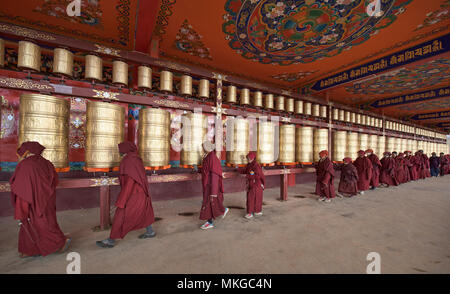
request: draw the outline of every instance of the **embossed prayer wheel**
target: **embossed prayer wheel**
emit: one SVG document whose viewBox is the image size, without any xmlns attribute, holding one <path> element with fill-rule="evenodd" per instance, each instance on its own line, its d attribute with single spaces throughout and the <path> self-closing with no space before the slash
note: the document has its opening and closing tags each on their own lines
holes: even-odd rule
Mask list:
<svg viewBox="0 0 450 294">
<path fill-rule="evenodd" d="M 345 121 L 345 111 L 343 110 L 339 110 L 339 116 L 338 120 L 341 121 Z"/>
<path fill-rule="evenodd" d="M 308 164 L 314 162 L 313 137 L 313 127 L 305 127 L 301 126 L 301 127 L 296 128 L 296 138 L 295 142 L 296 146 L 296 161 L 301 163 Z"/>
<path fill-rule="evenodd" d="M 328 111 L 327 106 L 323 105 L 320 108 L 320 116 L 323 118 L 327 118 L 328 114 L 327 116 Z"/>
<path fill-rule="evenodd" d="M 246 157 L 249 151 L 249 120 L 242 118 L 234 118 L 232 117 L 227 120 L 227 124 L 230 123 L 230 125 L 227 125 L 227 134 L 226 163 L 233 165 L 244 165 L 248 162 Z M 228 130 L 231 130 L 231 133 L 228 133 Z M 229 147 L 228 144 L 233 144 Z"/>
<path fill-rule="evenodd" d="M 143 161 L 145 167 L 155 168 L 158 167 L 166 168 L 169 166 L 170 158 L 170 113 L 166 110 L 154 108 L 142 108 L 139 112 L 139 127 L 138 131 L 139 137 L 139 154 Z"/>
<path fill-rule="evenodd" d="M 356 123 L 356 113 L 352 112 L 351 113 L 351 118 L 350 122 L 354 124 Z"/>
<path fill-rule="evenodd" d="M 318 129 L 314 129 L 314 144 L 313 148 L 314 152 L 314 161 L 316 162 L 320 159 L 319 156 L 319 152 L 323 150 L 328 150 L 328 129 L 320 128 Z"/>
<path fill-rule="evenodd" d="M 384 136 L 378 136 L 378 149 L 376 154 L 381 158 L 386 150 L 386 137 Z"/>
<path fill-rule="evenodd" d="M 275 136 L 274 138 L 275 131 L 275 127 L 274 123 L 269 121 L 264 122 L 259 120 L 258 124 L 257 147 L 257 162 L 261 164 L 271 164 L 275 162 Z"/>
<path fill-rule="evenodd" d="M 121 158 L 119 153 L 118 144 L 124 141 L 124 108 L 116 104 L 103 102 L 87 101 L 86 114 L 86 130 L 85 167 L 87 171 L 94 171 L 107 170 L 119 166 Z"/>
<path fill-rule="evenodd" d="M 22 69 L 37 71 L 40 72 L 41 62 L 41 48 L 37 44 L 27 41 L 19 41 L 18 56 L 18 67 Z"/>
<path fill-rule="evenodd" d="M 425 152 L 424 147 L 424 141 L 420 140 L 418 140 L 417 143 L 417 150 L 424 150 Z"/>
<path fill-rule="evenodd" d="M 138 87 L 140 88 L 151 89 L 152 87 L 152 70 L 150 67 L 142 65 L 138 67 Z"/>
<path fill-rule="evenodd" d="M 264 108 L 267 109 L 274 109 L 274 95 L 272 94 L 267 94 L 265 95 L 265 99 Z"/>
<path fill-rule="evenodd" d="M 294 103 L 294 99 L 292 98 L 286 98 L 286 107 L 285 107 L 287 112 L 293 113 L 295 109 Z"/>
<path fill-rule="evenodd" d="M 417 140 L 413 140 L 412 150 L 410 151 L 415 152 L 419 150 L 418 146 L 418 142 Z"/>
<path fill-rule="evenodd" d="M 232 103 L 237 103 L 237 90 L 236 86 L 230 85 L 227 88 L 227 94 L 225 100 L 225 102 Z"/>
<path fill-rule="evenodd" d="M 93 55 L 86 55 L 85 58 L 85 79 L 100 81 L 102 81 L 102 60 L 99 56 Z"/>
<path fill-rule="evenodd" d="M 367 125 L 367 116 L 365 115 L 361 115 L 361 124 L 363 125 Z"/>
<path fill-rule="evenodd" d="M 127 86 L 128 84 L 128 64 L 122 61 L 116 60 L 114 61 L 113 62 L 113 70 L 112 83 L 115 84 Z"/>
<path fill-rule="evenodd" d="M 387 151 L 393 153 L 391 152 L 396 151 L 395 148 L 396 150 L 396 145 L 395 138 L 393 137 L 387 137 L 387 143 L 386 147 Z"/>
<path fill-rule="evenodd" d="M 396 150 L 398 153 L 403 152 L 402 147 L 402 139 L 400 138 L 395 138 L 396 145 L 394 146 L 396 146 Z"/>
<path fill-rule="evenodd" d="M 263 107 L 263 93 L 260 91 L 255 91 L 253 94 L 253 101 L 252 105 L 256 107 Z"/>
<path fill-rule="evenodd" d="M 244 89 L 241 89 L 240 101 L 240 105 L 250 105 L 250 90 L 246 88 L 242 88 Z"/>
<path fill-rule="evenodd" d="M 200 113 L 189 113 L 182 116 L 182 147 L 180 155 L 180 164 L 186 166 L 201 165 L 204 152 L 203 147 L 203 142 L 205 139 L 206 132 L 207 130 L 205 120 L 206 116 Z"/>
<path fill-rule="evenodd" d="M 400 153 L 401 152 L 405 152 L 403 151 L 407 150 L 407 139 L 402 138 L 401 141 Z"/>
<path fill-rule="evenodd" d="M 295 125 L 291 124 L 280 125 L 279 134 L 279 153 L 278 162 L 282 163 L 295 163 L 295 153 L 296 149 L 295 142 L 296 130 Z"/>
<path fill-rule="evenodd" d="M 368 150 L 369 148 L 371 149 L 376 153 L 378 149 L 378 135 L 377 135 L 371 134 L 373 135 L 369 135 L 369 137 Z"/>
<path fill-rule="evenodd" d="M 370 126 L 375 127 L 376 126 L 375 123 L 375 119 L 376 118 L 372 117 L 370 119 Z"/>
<path fill-rule="evenodd" d="M 313 104 L 312 107 L 312 115 L 318 117 L 320 116 L 320 105 L 318 104 Z"/>
<path fill-rule="evenodd" d="M 338 162 L 342 162 L 344 157 L 346 157 L 347 136 L 347 132 L 345 131 L 335 131 L 334 134 L 333 155 L 333 161 Z"/>
<path fill-rule="evenodd" d="M 312 103 L 308 102 L 304 102 L 303 107 L 303 114 L 307 115 L 311 115 L 312 113 Z"/>
<path fill-rule="evenodd" d="M 364 150 L 364 151 L 368 149 L 369 145 L 369 138 L 368 134 L 362 133 L 360 133 L 359 136 L 359 141 L 358 139 L 359 145 L 359 150 Z"/>
<path fill-rule="evenodd" d="M 4 66 L 5 56 L 5 44 L 4 40 L 0 38 L 0 67 L 3 67 Z"/>
<path fill-rule="evenodd" d="M 356 114 L 356 124 L 361 124 L 361 114 Z"/>
<path fill-rule="evenodd" d="M 201 79 L 199 82 L 198 96 L 201 98 L 209 98 L 210 92 L 210 81 L 206 79 Z"/>
<path fill-rule="evenodd" d="M 37 141 L 46 148 L 43 152 L 42 156 L 52 162 L 57 171 L 69 171 L 69 160 L 68 156 L 69 150 L 69 127 L 70 105 L 69 101 L 64 99 L 52 96 L 39 94 L 22 94 L 20 97 L 19 132 L 18 141 L 19 145 L 27 141 Z"/>
<path fill-rule="evenodd" d="M 354 159 L 357 157 L 357 153 L 359 150 L 359 134 L 355 132 L 348 132 L 347 135 L 347 140 L 346 157 L 348 157 Z"/>
<path fill-rule="evenodd" d="M 408 139 L 407 142 L 407 149 L 408 151 L 412 151 L 413 149 L 413 141 L 412 139 Z"/>
<path fill-rule="evenodd" d="M 182 75 L 181 77 L 180 90 L 180 94 L 182 95 L 186 95 L 191 96 L 193 92 L 192 81 L 192 77 L 188 75 Z"/>
<path fill-rule="evenodd" d="M 53 63 L 53 73 L 61 74 L 63 75 L 72 77 L 73 75 L 73 53 L 68 50 L 61 48 L 55 48 L 54 50 Z"/>
<path fill-rule="evenodd" d="M 344 117 L 345 122 L 346 122 L 350 123 L 351 121 L 351 115 L 349 111 L 345 111 L 345 119 Z"/>
<path fill-rule="evenodd" d="M 173 73 L 169 71 L 163 70 L 160 73 L 160 91 L 167 92 L 172 92 L 173 90 Z"/>
<path fill-rule="evenodd" d="M 339 109 L 334 108 L 333 111 L 333 119 L 334 121 L 338 121 L 339 119 Z"/>
<path fill-rule="evenodd" d="M 276 99 L 275 109 L 278 111 L 285 111 L 285 100 L 284 96 L 278 96 Z"/>
<path fill-rule="evenodd" d="M 295 100 L 294 110 L 295 114 L 303 114 L 303 101 L 301 100 Z"/>
</svg>

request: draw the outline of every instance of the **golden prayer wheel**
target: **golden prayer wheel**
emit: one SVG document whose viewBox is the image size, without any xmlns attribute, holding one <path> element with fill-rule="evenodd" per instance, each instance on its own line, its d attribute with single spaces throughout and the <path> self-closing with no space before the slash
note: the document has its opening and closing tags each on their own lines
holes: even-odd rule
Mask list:
<svg viewBox="0 0 450 294">
<path fill-rule="evenodd" d="M 241 89 L 240 101 L 240 105 L 249 105 L 250 103 L 250 90 L 246 88 L 242 88 L 244 89 Z"/>
<path fill-rule="evenodd" d="M 368 147 L 369 142 L 369 138 L 368 134 L 360 133 L 359 136 L 359 141 L 358 139 L 359 145 L 359 150 L 367 150 L 369 146 Z"/>
<path fill-rule="evenodd" d="M 395 152 L 396 146 L 395 143 L 396 145 L 395 138 L 393 137 L 387 137 L 386 151 L 391 152 L 391 154 L 394 150 Z"/>
<path fill-rule="evenodd" d="M 68 50 L 61 48 L 55 48 L 54 50 L 53 65 L 53 72 L 56 73 L 61 74 L 72 77 L 73 75 L 73 53 Z"/>
<path fill-rule="evenodd" d="M 339 109 L 334 108 L 333 111 L 333 119 L 334 121 L 338 121 L 339 119 Z"/>
<path fill-rule="evenodd" d="M 296 138 L 295 142 L 296 146 L 296 161 L 302 163 L 308 164 L 314 162 L 313 145 L 313 127 L 301 127 L 303 126 L 296 128 Z"/>
<path fill-rule="evenodd" d="M 403 152 L 402 147 L 402 139 L 400 138 L 395 138 L 396 146 L 396 150 L 398 153 Z"/>
<path fill-rule="evenodd" d="M 204 152 L 203 147 L 203 143 L 207 131 L 205 119 L 206 119 L 206 116 L 200 113 L 189 113 L 182 116 L 182 125 L 183 123 L 182 132 L 182 148 L 180 156 L 180 164 L 186 166 L 201 165 L 203 157 Z"/>
<path fill-rule="evenodd" d="M 172 92 L 173 90 L 173 73 L 169 71 L 163 70 L 160 73 L 160 91 L 168 92 Z"/>
<path fill-rule="evenodd" d="M 102 81 L 102 60 L 99 56 L 93 55 L 86 55 L 85 58 L 85 79 L 93 80 Z"/>
<path fill-rule="evenodd" d="M 0 67 L 3 67 L 4 66 L 5 56 L 5 44 L 4 40 L 0 38 Z"/>
<path fill-rule="evenodd" d="M 27 41 L 19 41 L 18 58 L 18 67 L 22 69 L 26 69 L 40 72 L 41 62 L 41 48 L 37 44 Z"/>
<path fill-rule="evenodd" d="M 408 147 L 407 144 L 407 140 L 403 138 L 402 137 L 401 142 L 400 152 L 404 152 L 407 148 Z"/>
<path fill-rule="evenodd" d="M 367 116 L 365 115 L 361 115 L 361 124 L 363 125 L 367 125 Z"/>
<path fill-rule="evenodd" d="M 274 95 L 272 94 L 267 94 L 265 95 L 265 99 L 264 108 L 267 109 L 274 109 Z"/>
<path fill-rule="evenodd" d="M 303 114 L 303 101 L 299 100 L 295 100 L 294 110 L 295 114 Z"/>
<path fill-rule="evenodd" d="M 128 64 L 122 61 L 116 60 L 114 61 L 113 62 L 113 70 L 112 83 L 127 86 L 128 84 Z"/>
<path fill-rule="evenodd" d="M 345 111 L 343 110 L 339 110 L 339 119 L 337 120 L 341 121 L 345 121 Z"/>
<path fill-rule="evenodd" d="M 417 151 L 420 150 L 424 150 L 424 141 L 420 140 L 418 140 L 417 143 Z"/>
<path fill-rule="evenodd" d="M 285 102 L 284 104 L 285 98 L 283 96 L 279 96 L 276 98 L 276 102 L 275 109 L 279 111 L 285 111 Z"/>
<path fill-rule="evenodd" d="M 181 76 L 180 93 L 182 95 L 186 95 L 191 96 L 193 92 L 192 81 L 192 77 L 188 75 L 183 75 Z"/>
<path fill-rule="evenodd" d="M 311 115 L 312 113 L 312 103 L 308 102 L 304 102 L 303 107 L 304 107 L 303 110 L 303 114 L 307 115 Z"/>
<path fill-rule="evenodd" d="M 374 153 L 377 152 L 378 152 L 378 135 L 377 135 L 371 134 L 373 135 L 369 135 L 369 139 L 368 148 L 372 149 Z"/>
<path fill-rule="evenodd" d="M 357 153 L 359 150 L 359 134 L 355 132 L 348 132 L 347 135 L 347 140 L 346 157 L 352 158 L 353 159 L 357 157 Z"/>
<path fill-rule="evenodd" d="M 272 164 L 275 160 L 275 141 L 274 143 L 275 126 L 273 122 L 269 121 L 264 122 L 259 120 L 258 124 L 257 147 L 257 162 L 261 164 Z"/>
<path fill-rule="evenodd" d="M 312 115 L 318 117 L 320 116 L 320 105 L 318 104 L 313 104 L 312 107 Z"/>
<path fill-rule="evenodd" d="M 408 139 L 407 142 L 407 147 L 408 151 L 411 151 L 412 152 L 414 148 L 413 143 L 414 142 L 413 139 Z"/>
<path fill-rule="evenodd" d="M 345 122 L 346 122 L 350 123 L 351 121 L 351 115 L 349 111 L 345 111 L 345 119 L 344 117 Z"/>
<path fill-rule="evenodd" d="M 151 89 L 152 87 L 152 70 L 150 67 L 146 66 L 139 66 L 138 69 L 138 87 L 141 88 Z"/>
<path fill-rule="evenodd" d="M 263 107 L 263 93 L 260 91 L 255 91 L 253 94 L 253 106 L 258 107 Z"/>
<path fill-rule="evenodd" d="M 227 88 L 227 94 L 225 100 L 226 102 L 231 103 L 237 103 L 237 90 L 236 86 L 230 85 Z"/>
<path fill-rule="evenodd" d="M 328 111 L 327 106 L 323 105 L 320 108 L 320 116 L 323 118 L 327 118 L 328 115 L 327 114 Z"/>
<path fill-rule="evenodd" d="M 356 114 L 356 124 L 361 124 L 361 114 Z"/>
<path fill-rule="evenodd" d="M 376 125 L 374 116 L 373 118 L 372 116 L 370 120 L 371 124 L 369 124 L 373 127 L 377 126 Z"/>
<path fill-rule="evenodd" d="M 286 111 L 292 113 L 294 112 L 295 108 L 294 103 L 294 99 L 292 98 L 286 98 Z"/>
<path fill-rule="evenodd" d="M 85 159 L 86 165 L 85 167 L 87 171 L 96 171 L 107 170 L 119 166 L 121 159 L 118 147 L 118 144 L 124 141 L 124 108 L 116 104 L 103 102 L 88 101 L 86 109 L 86 138 Z"/>
<path fill-rule="evenodd" d="M 209 98 L 210 92 L 210 88 L 209 90 L 210 85 L 210 81 L 206 79 L 202 79 L 199 81 L 199 85 L 198 96 L 201 98 Z"/>
<path fill-rule="evenodd" d="M 328 150 L 328 129 L 322 128 L 318 128 L 320 129 L 314 129 L 314 139 L 313 143 L 314 143 L 313 149 L 314 157 L 313 157 L 315 162 L 316 162 L 320 159 L 319 156 L 319 152 L 323 150 Z"/>
<path fill-rule="evenodd" d="M 342 162 L 344 157 L 346 157 L 347 136 L 347 132 L 345 131 L 335 131 L 334 134 L 333 155 L 333 161 L 338 162 Z"/>
<path fill-rule="evenodd" d="M 384 136 L 379 136 L 378 139 L 378 146 L 377 155 L 380 157 L 382 157 L 384 152 L 386 151 L 386 137 Z"/>
<path fill-rule="evenodd" d="M 138 131 L 139 135 L 139 154 L 143 161 L 145 167 L 155 168 L 160 167 L 166 168 L 169 166 L 170 158 L 170 113 L 165 110 L 154 108 L 146 108 L 144 109 L 140 109 L 139 114 L 139 127 Z"/>
<path fill-rule="evenodd" d="M 69 160 L 68 156 L 69 146 L 69 126 L 70 104 L 68 100 L 52 96 L 39 94 L 22 94 L 20 97 L 19 133 L 18 140 L 19 145 L 27 141 L 37 141 L 46 148 L 43 153 L 42 156 L 52 162 L 57 171 L 69 171 Z"/>
<path fill-rule="evenodd" d="M 248 162 L 246 157 L 249 151 L 249 121 L 244 118 L 237 118 L 229 117 L 226 124 L 230 123 L 232 125 L 227 125 L 227 134 L 226 163 L 233 165 L 244 165 L 248 163 Z M 228 130 L 231 130 L 231 133 L 228 133 Z M 230 146 L 227 144 L 233 144 Z"/>
<path fill-rule="evenodd" d="M 295 157 L 296 147 L 295 142 L 296 130 L 295 125 L 291 124 L 280 125 L 279 134 L 279 155 L 278 160 L 281 164 L 286 163 L 295 163 Z"/>
<path fill-rule="evenodd" d="M 352 112 L 351 114 L 351 118 L 350 122 L 354 124 L 356 123 L 356 113 Z"/>
</svg>

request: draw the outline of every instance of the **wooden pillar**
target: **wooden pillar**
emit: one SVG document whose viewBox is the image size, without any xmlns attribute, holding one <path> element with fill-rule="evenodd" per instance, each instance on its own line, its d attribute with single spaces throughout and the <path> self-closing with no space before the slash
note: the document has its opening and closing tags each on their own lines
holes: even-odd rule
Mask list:
<svg viewBox="0 0 450 294">
<path fill-rule="evenodd" d="M 104 230 L 109 229 L 111 224 L 110 213 L 110 186 L 108 185 L 103 185 L 101 186 L 100 187 L 100 230 Z"/>
<path fill-rule="evenodd" d="M 287 201 L 288 193 L 288 174 L 286 173 L 284 173 L 280 175 L 280 200 L 283 201 Z"/>
<path fill-rule="evenodd" d="M 222 161 L 223 138 L 222 113 L 223 114 L 226 112 L 222 109 L 223 87 L 223 80 L 227 77 L 220 74 L 213 73 L 216 80 L 216 88 L 215 107 L 214 111 L 216 114 L 215 137 L 215 148 L 217 157 Z"/>
</svg>

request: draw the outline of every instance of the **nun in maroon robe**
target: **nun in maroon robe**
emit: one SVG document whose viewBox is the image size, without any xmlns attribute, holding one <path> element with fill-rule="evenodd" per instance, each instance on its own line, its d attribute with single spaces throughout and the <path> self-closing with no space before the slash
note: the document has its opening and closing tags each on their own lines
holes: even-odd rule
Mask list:
<svg viewBox="0 0 450 294">
<path fill-rule="evenodd" d="M 334 181 L 334 169 L 333 164 L 328 157 L 328 150 L 323 150 L 319 152 L 320 159 L 316 166 L 317 181 L 316 184 L 316 191 L 319 191 L 319 201 L 331 202 L 331 198 L 335 198 Z"/>
<path fill-rule="evenodd" d="M 21 257 L 36 256 L 40 255 L 45 256 L 58 251 L 62 252 L 66 250 L 70 243 L 71 239 L 66 237 L 61 230 L 57 222 L 56 211 L 56 187 L 58 183 L 58 176 L 52 163 L 43 157 L 41 155 L 45 147 L 36 142 L 23 142 L 17 151 L 19 158 L 19 162 L 10 181 L 11 193 L 11 199 L 15 210 L 14 215 L 14 219 L 18 220 L 20 226 L 18 242 L 18 250 Z"/>
<path fill-rule="evenodd" d="M 370 182 L 371 189 L 374 189 L 379 186 L 379 181 L 380 173 L 381 163 L 377 155 L 373 153 L 373 151 L 372 149 L 368 149 L 367 151 L 366 149 L 367 158 L 371 161 L 373 169 L 372 172 L 372 176 Z"/>
<path fill-rule="evenodd" d="M 339 168 L 341 171 L 340 180 L 338 188 L 338 192 L 345 194 L 349 194 L 351 196 L 349 197 L 356 195 L 358 192 L 357 184 L 358 180 L 358 173 L 356 168 L 352 163 L 352 159 L 348 157 L 347 157 L 343 159 L 343 165 Z"/>
<path fill-rule="evenodd" d="M 358 189 L 360 192 L 360 194 L 364 194 L 364 191 L 368 190 L 370 187 L 370 183 L 371 181 L 373 168 L 372 163 L 369 158 L 368 159 L 365 155 L 365 151 L 359 149 L 358 153 L 358 157 L 353 163 L 357 169 L 358 173 Z"/>
<path fill-rule="evenodd" d="M 397 181 L 395 170 L 396 166 L 396 162 L 394 158 L 390 157 L 390 152 L 384 152 L 383 155 L 384 156 L 380 161 L 382 165 L 381 167 L 380 174 L 380 182 L 388 186 L 398 186 L 398 179 Z"/>
<path fill-rule="evenodd" d="M 244 169 L 239 170 L 240 173 L 246 174 L 247 182 L 247 213 L 244 217 L 248 219 L 254 216 L 258 216 L 262 215 L 263 192 L 265 184 L 265 177 L 262 170 L 261 166 L 257 163 L 256 158 L 256 152 L 252 151 L 247 154 L 248 163 Z"/>
<path fill-rule="evenodd" d="M 225 217 L 229 210 L 230 209 L 224 207 L 223 202 L 223 173 L 220 161 L 217 156 L 214 150 L 207 154 L 202 163 L 201 173 L 202 175 L 203 200 L 199 218 L 206 221 L 201 227 L 201 229 L 209 229 L 214 227 L 213 220 L 220 216 Z"/>
<path fill-rule="evenodd" d="M 404 156 L 403 158 L 403 153 L 399 153 L 397 157 L 395 159 L 397 164 L 396 165 L 396 175 L 399 183 L 406 183 L 407 181 L 407 177 L 405 167 L 406 169 L 405 163 Z"/>
<path fill-rule="evenodd" d="M 115 239 L 122 239 L 131 231 L 146 228 L 146 233 L 139 236 L 140 239 L 151 238 L 156 235 L 151 226 L 154 221 L 154 214 L 146 173 L 142 159 L 138 156 L 135 144 L 131 142 L 123 142 L 118 144 L 119 152 L 126 155 L 121 160 L 119 171 L 119 178 L 121 189 L 120 193 L 115 203 L 116 209 L 109 238 L 101 241 L 97 241 L 97 245 L 104 248 L 112 248 L 115 244 Z"/>
</svg>

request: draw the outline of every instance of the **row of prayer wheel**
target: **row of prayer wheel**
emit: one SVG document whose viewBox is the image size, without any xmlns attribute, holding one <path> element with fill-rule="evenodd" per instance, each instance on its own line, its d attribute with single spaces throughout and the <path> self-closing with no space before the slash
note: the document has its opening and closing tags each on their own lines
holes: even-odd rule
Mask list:
<svg viewBox="0 0 450 294">
<path fill-rule="evenodd" d="M 383 121 L 381 119 L 366 115 L 358 113 L 351 112 L 346 110 L 334 108 L 332 114 L 333 121 L 338 121 L 362 125 L 379 128 L 382 128 Z"/>
</svg>

